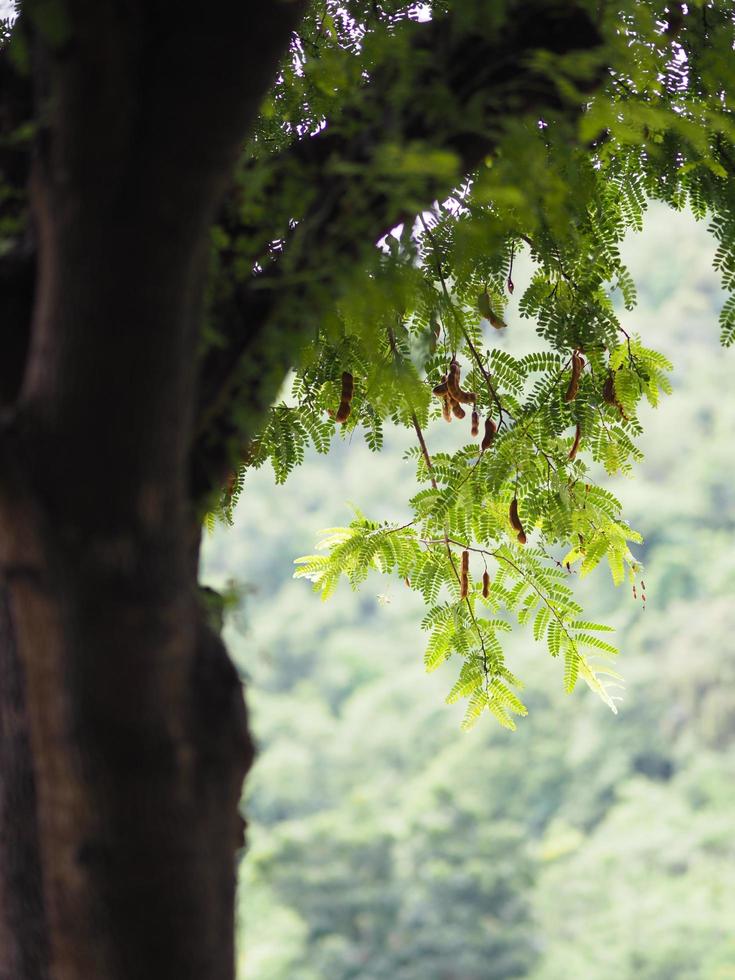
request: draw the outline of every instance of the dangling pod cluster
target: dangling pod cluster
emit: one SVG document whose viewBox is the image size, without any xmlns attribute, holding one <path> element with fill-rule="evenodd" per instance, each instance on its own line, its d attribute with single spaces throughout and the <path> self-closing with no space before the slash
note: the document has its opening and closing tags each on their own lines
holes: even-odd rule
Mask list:
<svg viewBox="0 0 735 980">
<path fill-rule="evenodd" d="M 433 388 L 433 394 L 442 400 L 442 414 L 445 421 L 451 422 L 453 416 L 459 419 L 466 418 L 466 411 L 462 408 L 463 404 L 472 405 L 471 420 L 471 437 L 478 437 L 480 429 L 480 417 L 476 407 L 477 397 L 476 392 L 464 390 L 461 386 L 461 367 L 454 357 L 450 363 L 448 372 L 442 376 L 441 382 Z M 483 451 L 489 448 L 498 429 L 492 419 L 488 417 L 485 423 L 485 432 L 481 446 Z"/>
</svg>

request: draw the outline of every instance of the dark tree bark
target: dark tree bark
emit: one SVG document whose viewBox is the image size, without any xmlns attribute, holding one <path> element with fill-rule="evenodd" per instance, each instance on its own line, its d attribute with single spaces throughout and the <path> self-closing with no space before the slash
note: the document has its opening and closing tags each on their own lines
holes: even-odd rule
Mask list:
<svg viewBox="0 0 735 980">
<path fill-rule="evenodd" d="M 276 2 L 252 17 L 247 4 L 214 3 L 203 16 L 198 5 L 159 2 L 114 4 L 68 0 L 66 32 L 51 45 L 41 29 L 30 31 L 37 120 L 41 120 L 30 182 L 37 260 L 34 303 L 27 360 L 18 341 L 23 377 L 2 387 L 6 404 L 21 392 L 3 418 L 1 439 L 0 538 L 3 584 L 0 596 L 0 976 L 5 980 L 117 978 L 232 978 L 234 862 L 242 835 L 237 803 L 252 753 L 239 680 L 220 642 L 205 624 L 197 596 L 197 522 L 187 478 L 209 227 L 237 153 L 289 40 L 301 5 Z M 3 306 L 5 335 L 23 338 L 23 289 Z"/>
<path fill-rule="evenodd" d="M 379 235 L 402 217 L 400 187 L 390 200 L 365 185 L 362 194 L 329 173 L 329 160 L 368 163 L 387 122 L 377 111 L 392 78 L 379 78 L 357 99 L 365 118 L 362 136 L 352 143 L 328 137 L 302 142 L 273 165 L 272 198 L 295 173 L 312 184 L 285 259 L 252 289 L 244 283 L 217 314 L 227 345 L 201 365 L 197 355 L 211 227 L 238 153 L 305 4 L 303 0 L 251 5 L 218 0 L 207 6 L 151 0 L 64 0 L 62 25 L 44 29 L 42 7 L 27 0 L 31 78 L 21 75 L 0 56 L 0 129 L 22 122 L 30 104 L 37 127 L 28 186 L 33 230 L 13 254 L 0 256 L 3 350 L 0 374 L 0 980 L 195 980 L 232 980 L 234 856 L 243 836 L 236 803 L 253 754 L 240 686 L 221 643 L 208 627 L 197 597 L 198 497 L 224 475 L 232 432 L 228 415 L 243 357 L 265 383 L 252 385 L 249 406 L 256 421 L 268 406 L 308 322 L 342 270 L 361 261 Z M 525 36 L 522 21 L 491 46 L 476 37 L 449 43 L 441 26 L 416 27 L 416 42 L 458 98 L 477 103 L 477 91 L 518 75 L 513 103 L 489 98 L 487 139 L 448 124 L 435 138 L 469 169 L 493 146 L 492 116 L 554 101 L 531 72 L 523 73 L 529 46 L 587 47 L 598 39 L 586 17 L 562 5 L 539 37 Z M 419 79 L 391 138 L 433 139 Z M 317 263 L 332 263 L 333 280 L 321 279 L 321 293 L 281 288 L 295 270 L 303 283 Z M 29 159 L 0 160 L 5 178 L 24 185 Z M 429 185 L 426 203 L 442 188 Z"/>
</svg>

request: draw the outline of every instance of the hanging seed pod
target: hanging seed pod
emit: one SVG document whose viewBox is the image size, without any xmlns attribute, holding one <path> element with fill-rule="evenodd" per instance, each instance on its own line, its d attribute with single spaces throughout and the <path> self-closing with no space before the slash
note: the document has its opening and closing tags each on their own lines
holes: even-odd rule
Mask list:
<svg viewBox="0 0 735 980">
<path fill-rule="evenodd" d="M 609 371 L 603 387 L 603 399 L 605 403 L 616 407 L 623 419 L 628 419 L 622 405 L 618 399 L 616 393 L 613 373 Z"/>
<path fill-rule="evenodd" d="M 574 441 L 568 455 L 568 460 L 573 461 L 576 457 L 581 441 L 581 426 L 577 422 Z"/>
<path fill-rule="evenodd" d="M 514 496 L 509 508 L 509 519 L 512 527 L 517 533 L 517 540 L 522 544 L 526 544 L 527 538 L 522 524 L 519 517 L 518 510 L 518 502 L 517 497 Z"/>
<path fill-rule="evenodd" d="M 568 387 L 565 394 L 564 399 L 567 403 L 572 401 L 577 397 L 579 386 L 579 381 L 585 362 L 579 351 L 575 350 L 572 356 L 572 372 Z"/>
<path fill-rule="evenodd" d="M 451 401 L 448 395 L 445 394 L 442 399 L 442 414 L 445 421 L 449 423 L 452 419 Z"/>
<path fill-rule="evenodd" d="M 466 413 L 459 403 L 450 396 L 451 408 L 453 413 L 456 418 L 461 419 L 465 418 Z"/>
<path fill-rule="evenodd" d="M 481 445 L 481 449 L 483 452 L 491 446 L 497 431 L 497 427 L 492 418 L 488 416 L 485 422 L 485 429 L 483 439 Z"/>
<path fill-rule="evenodd" d="M 609 372 L 604 384 L 602 393 L 604 402 L 607 404 L 617 406 L 617 400 L 615 391 L 614 378 L 612 372 Z"/>
<path fill-rule="evenodd" d="M 447 376 L 447 386 L 450 396 L 458 403 L 472 404 L 476 403 L 477 397 L 475 392 L 464 391 L 460 385 L 460 367 L 457 361 L 453 359 L 450 364 L 449 372 Z"/>
<path fill-rule="evenodd" d="M 446 394 L 448 390 L 447 383 L 447 376 L 446 374 L 442 376 L 442 381 L 432 389 L 432 393 L 436 396 L 440 397 Z"/>
<path fill-rule="evenodd" d="M 471 433 L 472 437 L 476 437 L 479 433 L 479 417 L 478 413 L 476 409 L 472 411 L 471 422 Z"/>
<path fill-rule="evenodd" d="M 461 589 L 460 598 L 463 599 L 467 598 L 469 587 L 469 551 L 465 550 L 462 552 L 461 565 L 461 576 L 460 583 Z"/>
<path fill-rule="evenodd" d="M 482 582 L 482 596 L 487 599 L 489 595 L 490 579 L 489 574 L 486 570 L 483 575 Z"/>
<path fill-rule="evenodd" d="M 342 372 L 342 379 L 341 401 L 334 419 L 338 423 L 345 423 L 349 417 L 351 410 L 351 405 L 354 389 L 353 375 L 348 372 Z"/>
<path fill-rule="evenodd" d="M 493 310 L 487 290 L 486 290 L 478 296 L 478 309 L 482 317 L 488 320 L 495 329 L 504 329 L 507 325 L 497 313 Z"/>
</svg>

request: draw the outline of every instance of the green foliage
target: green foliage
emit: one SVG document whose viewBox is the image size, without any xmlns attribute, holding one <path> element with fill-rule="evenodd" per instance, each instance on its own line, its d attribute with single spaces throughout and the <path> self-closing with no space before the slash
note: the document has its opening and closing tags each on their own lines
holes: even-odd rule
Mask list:
<svg viewBox="0 0 735 980">
<path fill-rule="evenodd" d="M 397 527 L 411 517 L 393 506 L 414 493 L 414 452 L 408 465 L 400 456 L 411 432 L 386 425 L 384 452 L 374 458 L 361 440 L 338 445 L 327 459 L 311 450 L 295 478 L 274 489 L 267 470 L 251 475 L 249 506 L 207 542 L 207 568 L 219 583 L 234 571 L 259 588 L 248 604 L 249 634 L 228 631 L 228 644 L 250 680 L 247 690 L 260 750 L 247 797 L 249 852 L 241 864 L 242 980 L 439 980 L 452 974 L 466 980 L 565 980 L 580 977 L 590 980 L 725 980 L 735 969 L 732 818 L 735 753 L 735 661 L 732 656 L 735 506 L 730 460 L 735 401 L 730 394 L 731 354 L 719 352 L 713 323 L 721 301 L 704 226 L 652 205 L 644 236 L 630 236 L 622 251 L 641 284 L 639 306 L 625 326 L 663 349 L 676 365 L 675 394 L 660 411 L 641 404 L 643 462 L 634 479 L 604 477 L 604 488 L 623 501 L 631 521 L 646 528 L 646 609 L 627 588 L 605 588 L 591 575 L 574 589 L 592 621 L 610 620 L 625 654 L 626 692 L 615 718 L 582 685 L 572 701 L 563 693 L 563 659 L 549 659 L 529 638 L 534 624 L 501 634 L 507 666 L 527 682 L 520 695 L 530 714 L 514 734 L 488 722 L 457 739 L 467 700 L 444 706 L 441 700 L 461 671 L 461 658 L 425 676 L 416 622 L 425 612 L 421 593 L 373 570 L 357 592 L 341 586 L 327 604 L 287 577 L 292 554 L 307 551 L 315 528 L 342 518 L 341 501 L 359 498 L 366 513 L 389 514 Z M 434 457 L 451 445 L 455 427 L 438 422 Z M 522 358 L 527 340 L 516 330 L 502 348 Z M 574 629 L 609 639 L 577 618 Z M 483 569 L 479 556 L 472 555 L 473 578 Z M 518 267 L 516 279 L 525 282 L 530 270 Z"/>
<path fill-rule="evenodd" d="M 597 637 L 598 625 L 575 626 L 585 618 L 568 582 L 606 563 L 615 584 L 637 581 L 641 566 L 629 548 L 642 539 L 629 525 L 615 496 L 600 486 L 602 475 L 628 474 L 640 459 L 640 404 L 656 405 L 669 388 L 670 362 L 624 325 L 638 298 L 634 270 L 627 269 L 619 250 L 625 233 L 640 230 L 651 198 L 707 219 L 718 245 L 714 261 L 727 291 L 735 291 L 735 125 L 735 75 L 728 66 L 735 29 L 729 5 L 695 4 L 679 15 L 662 3 L 622 1 L 598 15 L 602 52 L 557 60 L 547 51 L 535 51 L 534 66 L 559 91 L 560 107 L 539 117 L 508 111 L 498 125 L 497 148 L 472 174 L 456 174 L 453 154 L 399 141 L 393 129 L 365 166 L 374 185 L 389 195 L 397 177 L 415 174 L 417 195 L 427 174 L 456 185 L 450 195 L 427 206 L 404 184 L 403 223 L 381 241 L 372 263 L 342 278 L 312 336 L 300 345 L 289 382 L 223 493 L 219 515 L 228 520 L 249 471 L 270 461 L 278 484 L 295 472 L 310 446 L 324 454 L 337 437 L 350 442 L 360 432 L 372 452 L 382 451 L 384 425 L 402 426 L 417 439 L 407 458 L 415 465 L 419 490 L 410 498 L 408 520 L 395 522 L 358 516 L 347 528 L 334 529 L 316 554 L 298 560 L 297 576 L 309 578 L 325 598 L 333 594 L 341 575 L 358 587 L 372 569 L 405 581 L 426 603 L 427 670 L 453 658 L 462 660 L 450 698 L 467 698 L 467 728 L 486 710 L 510 729 L 526 710 L 505 668 L 504 637 L 512 620 L 526 626 L 564 665 L 564 687 L 571 692 L 581 677 L 614 711 L 618 676 L 607 664 L 616 649 Z M 417 81 L 396 54 L 409 52 L 408 7 L 354 3 L 315 7 L 296 39 L 246 154 L 249 187 L 267 186 L 269 162 L 276 152 L 327 125 L 335 140 L 354 136 L 346 91 L 382 71 L 393 80 L 395 97 Z M 432 395 L 456 359 L 462 371 L 466 413 L 477 411 L 480 432 L 472 438 L 468 419 L 451 423 L 451 444 L 434 449 L 443 400 Z M 457 17 L 458 28 L 496 32 L 509 14 L 504 3 L 486 17 L 477 5 L 441 4 Z M 284 236 L 298 225 L 308 191 L 292 174 L 278 203 Z M 540 345 L 512 354 L 503 336 L 526 331 L 530 322 Z M 344 372 L 352 376 L 354 387 L 348 418 L 336 421 Z M 724 344 L 735 339 L 735 309 L 731 296 L 720 315 Z M 464 593 L 459 566 L 463 550 L 471 554 L 470 586 Z M 531 261 L 533 271 L 516 294 L 519 263 Z M 479 443 L 490 419 L 498 434 L 483 451 Z M 442 106 L 451 94 L 437 80 L 432 94 Z M 515 499 L 523 529 L 511 526 L 508 510 Z M 606 66 L 601 83 L 591 83 L 598 55 Z M 271 241 L 269 263 L 280 252 L 280 238 Z M 485 597 L 479 581 L 486 570 L 491 581 Z M 215 240 L 217 256 L 234 245 Z M 242 207 L 258 210 L 257 192 Z M 580 116 L 563 109 L 583 101 Z"/>
</svg>

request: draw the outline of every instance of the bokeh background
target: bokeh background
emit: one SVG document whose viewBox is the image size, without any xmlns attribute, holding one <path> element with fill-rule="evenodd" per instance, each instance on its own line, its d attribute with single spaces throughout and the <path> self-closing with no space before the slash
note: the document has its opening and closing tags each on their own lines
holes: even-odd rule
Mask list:
<svg viewBox="0 0 735 980">
<path fill-rule="evenodd" d="M 312 552 L 321 528 L 349 523 L 349 501 L 373 518 L 400 518 L 415 486 L 413 464 L 402 457 L 409 435 L 389 432 L 384 451 L 375 457 L 358 437 L 337 444 L 328 457 L 311 455 L 282 488 L 266 470 L 249 475 L 233 529 L 218 529 L 205 543 L 205 579 L 217 588 L 234 578 L 243 598 L 226 629 L 229 646 L 248 685 L 248 698 L 260 751 L 245 801 L 250 841 L 240 867 L 240 977 L 244 980 L 634 980 L 735 980 L 735 466 L 735 353 L 720 349 L 716 319 L 722 302 L 709 234 L 690 215 L 653 207 L 643 233 L 627 239 L 624 252 L 639 290 L 639 306 L 622 323 L 674 361 L 674 394 L 656 411 L 643 409 L 645 460 L 632 477 L 605 482 L 622 499 L 628 519 L 646 538 L 637 553 L 645 565 L 646 603 L 626 585 L 616 590 L 604 568 L 576 585 L 590 617 L 615 624 L 626 686 L 617 716 L 582 685 L 571 696 L 563 693 L 562 666 L 518 629 L 508 644 L 509 667 L 527 680 L 528 715 L 511 734 L 486 715 L 470 734 L 458 730 L 463 706 L 444 704 L 457 665 L 424 674 L 421 602 L 400 583 L 374 576 L 355 594 L 345 585 L 326 604 L 292 576 L 294 556 Z M 535 346 L 534 324 L 519 318 L 512 301 L 505 345 L 514 352 Z M 451 429 L 438 422 L 426 433 L 431 450 L 449 443 Z M 522 296 L 523 267 L 514 276 Z"/>
</svg>

